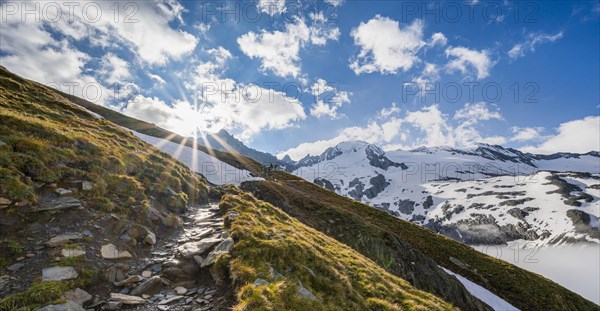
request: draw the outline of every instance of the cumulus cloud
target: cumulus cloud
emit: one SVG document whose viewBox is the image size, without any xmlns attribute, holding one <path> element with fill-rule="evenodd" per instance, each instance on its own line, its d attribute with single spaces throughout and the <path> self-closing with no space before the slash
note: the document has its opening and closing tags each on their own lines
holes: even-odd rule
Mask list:
<svg viewBox="0 0 600 311">
<path fill-rule="evenodd" d="M 272 16 L 283 13 L 286 11 L 285 0 L 259 0 L 257 3 L 257 9 L 262 12 L 266 13 Z"/>
<path fill-rule="evenodd" d="M 319 118 L 327 116 L 333 119 L 339 118 L 338 109 L 342 107 L 342 105 L 350 103 L 350 98 L 351 93 L 346 91 L 340 91 L 337 86 L 329 83 L 325 80 L 319 78 L 311 87 L 311 92 L 317 100 L 310 110 L 312 116 Z"/>
<path fill-rule="evenodd" d="M 450 146 L 455 147 L 470 146 L 476 143 L 501 144 L 506 143 L 507 139 L 501 136 L 483 136 L 478 129 L 480 122 L 494 120 L 502 120 L 501 114 L 497 111 L 492 111 L 483 103 L 477 103 L 473 104 L 467 103 L 455 113 L 453 119 L 443 113 L 437 105 L 427 106 L 415 111 L 406 111 L 403 117 L 398 117 L 399 110 L 394 104 L 390 107 L 383 109 L 379 112 L 377 121 L 371 121 L 365 126 L 355 126 L 342 129 L 336 136 L 331 139 L 305 143 L 298 146 L 279 153 L 278 156 L 283 157 L 286 153 L 293 159 L 297 160 L 308 154 L 314 155 L 322 153 L 325 149 L 344 141 L 353 140 L 360 140 L 384 146 L 385 150 L 404 148 L 412 148 L 422 146 Z M 458 124 L 453 124 L 452 120 L 456 120 Z"/>
<path fill-rule="evenodd" d="M 449 72 L 453 72 L 458 71 L 464 74 L 470 75 L 473 71 L 475 74 L 477 79 L 480 80 L 489 76 L 491 70 L 495 64 L 491 59 L 489 51 L 485 50 L 479 51 L 460 46 L 458 47 L 449 47 L 445 52 L 446 55 L 450 60 L 446 67 Z"/>
<path fill-rule="evenodd" d="M 240 83 L 232 79 L 223 77 L 228 61 L 232 56 L 230 52 L 222 47 L 206 50 L 206 59 L 197 63 L 186 79 L 185 87 L 197 94 L 196 100 L 202 103 L 201 112 L 197 123 L 202 130 L 211 131 L 216 131 L 223 128 L 232 131 L 243 140 L 249 140 L 254 135 L 264 130 L 280 129 L 292 126 L 294 122 L 307 118 L 303 106 L 298 100 L 288 97 L 284 93 L 262 87 L 252 83 Z"/>
<path fill-rule="evenodd" d="M 275 31 L 271 32 L 264 30 L 258 33 L 252 32 L 247 33 L 241 36 L 237 39 L 237 43 L 244 54 L 251 58 L 256 58 L 261 60 L 260 70 L 264 72 L 269 71 L 278 76 L 283 77 L 291 76 L 296 78 L 300 75 L 301 69 L 301 60 L 299 55 L 300 49 L 308 44 L 323 45 L 329 40 L 337 40 L 339 36 L 339 29 L 335 28 L 328 29 L 323 28 L 323 24 L 314 24 L 309 27 L 302 19 L 297 19 L 292 23 L 287 23 L 283 31 Z"/>
<path fill-rule="evenodd" d="M 480 121 L 490 120 L 494 119 L 501 120 L 503 119 L 499 111 L 491 111 L 483 101 L 478 103 L 468 103 L 464 105 L 464 107 L 456 111 L 454 115 L 454 119 L 462 121 L 469 124 L 474 124 Z"/>
<path fill-rule="evenodd" d="M 172 27 L 176 21 L 181 22 L 181 14 L 184 8 L 176 1 L 160 1 L 152 3 L 136 2 L 121 5 L 121 10 L 128 4 L 130 9 L 117 17 L 124 19 L 129 17 L 128 23 L 121 19 L 118 24 L 114 20 L 114 14 L 107 14 L 115 9 L 109 8 L 115 3 L 73 1 L 66 3 L 37 3 L 38 15 L 44 15 L 38 21 L 31 15 L 23 20 L 19 11 L 15 14 L 9 14 L 16 2 L 0 6 L 0 13 L 4 18 L 0 35 L 0 64 L 12 71 L 27 78 L 65 90 L 64 84 L 78 84 L 70 93 L 103 104 L 109 98 L 111 93 L 104 84 L 111 83 L 130 77 L 128 68 L 121 58 L 109 52 L 96 64 L 96 60 L 78 48 L 79 44 L 89 40 L 90 44 L 104 49 L 121 48 L 129 49 L 135 58 L 152 65 L 162 65 L 171 59 L 175 59 L 192 51 L 196 45 L 196 38 L 190 34 Z M 85 96 L 88 90 L 87 85 L 101 91 L 100 99 Z M 33 2 L 25 2 L 24 5 L 31 9 L 35 7 Z M 92 19 L 96 11 L 105 14 L 97 14 L 97 20 Z M 83 10 L 85 5 L 92 9 Z M 89 12 L 84 17 L 83 12 Z M 92 67 L 98 65 L 97 70 Z"/>
<path fill-rule="evenodd" d="M 516 59 L 525 56 L 526 53 L 530 52 L 534 52 L 537 47 L 542 44 L 547 43 L 551 43 L 556 41 L 562 38 L 564 33 L 562 31 L 553 35 L 541 33 L 529 33 L 526 37 L 524 41 L 516 44 L 509 50 L 507 54 L 512 59 Z"/>
<path fill-rule="evenodd" d="M 419 60 L 417 53 L 426 44 L 423 40 L 423 32 L 424 24 L 422 20 L 416 19 L 412 24 L 402 27 L 398 22 L 387 17 L 377 15 L 366 23 L 362 22 L 356 28 L 352 29 L 351 34 L 355 45 L 360 48 L 360 52 L 351 59 L 350 68 L 357 74 L 378 72 L 382 74 L 396 74 L 399 70 L 404 72 L 413 67 Z"/>
<path fill-rule="evenodd" d="M 582 119 L 570 121 L 560 124 L 555 135 L 550 136 L 537 146 L 527 146 L 520 149 L 526 152 L 548 154 L 559 152 L 565 152 L 586 153 L 590 151 L 600 151 L 600 116 L 589 116 Z"/>
<path fill-rule="evenodd" d="M 509 139 L 512 141 L 520 142 L 541 140 L 545 138 L 540 134 L 545 129 L 542 127 L 511 127 L 511 131 L 514 135 Z"/>
<path fill-rule="evenodd" d="M 122 83 L 124 79 L 127 79 L 131 77 L 128 67 L 128 63 L 114 54 L 112 53 L 108 53 L 102 58 L 101 63 L 101 75 L 105 76 L 105 81 L 110 84 L 118 83 Z"/>
</svg>

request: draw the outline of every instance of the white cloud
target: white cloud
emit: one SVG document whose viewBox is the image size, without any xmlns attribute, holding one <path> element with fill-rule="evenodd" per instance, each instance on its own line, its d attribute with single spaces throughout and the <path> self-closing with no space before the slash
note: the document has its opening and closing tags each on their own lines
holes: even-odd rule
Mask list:
<svg viewBox="0 0 600 311">
<path fill-rule="evenodd" d="M 166 82 L 161 76 L 156 74 L 148 73 L 148 76 L 152 79 L 156 81 L 159 85 L 163 85 L 167 83 Z"/>
<path fill-rule="evenodd" d="M 183 101 L 176 101 L 170 105 L 156 97 L 146 97 L 142 95 L 136 95 L 125 104 L 121 112 L 129 116 L 152 123 L 158 126 L 175 132 L 182 135 L 190 135 L 197 127 L 196 123 L 200 117 L 199 112 L 193 108 L 190 104 Z"/>
<path fill-rule="evenodd" d="M 538 146 L 527 146 L 520 149 L 526 152 L 548 154 L 559 152 L 565 152 L 586 153 L 590 151 L 600 151 L 600 116 L 589 116 L 582 119 L 561 123 L 555 136 L 551 136 Z"/>
<path fill-rule="evenodd" d="M 394 105 L 390 108 L 383 109 L 378 113 L 379 121 L 370 121 L 366 127 L 355 126 L 342 129 L 334 138 L 301 144 L 298 146 L 279 153 L 278 157 L 283 157 L 286 153 L 293 159 L 297 160 L 308 154 L 314 155 L 322 153 L 325 149 L 344 141 L 353 140 L 361 140 L 370 143 L 383 145 L 386 150 L 405 148 L 412 148 L 420 146 L 470 146 L 476 143 L 503 144 L 507 142 L 507 138 L 500 136 L 484 136 L 479 132 L 478 127 L 481 121 L 501 120 L 502 116 L 498 112 L 490 111 L 484 103 L 467 104 L 457 111 L 453 120 L 461 123 L 453 125 L 450 118 L 440 110 L 437 105 L 427 106 L 415 111 L 407 111 L 404 117 L 396 117 L 391 115 L 398 113 L 399 109 Z"/>
<path fill-rule="evenodd" d="M 378 113 L 378 117 L 382 119 L 383 119 L 387 118 L 393 114 L 396 114 L 400 112 L 400 110 L 397 106 L 395 102 L 393 103 L 392 103 L 391 107 L 387 108 L 385 107 L 381 109 Z"/>
<path fill-rule="evenodd" d="M 439 66 L 435 64 L 431 63 L 426 63 L 421 73 L 417 77 L 412 80 L 419 85 L 419 89 L 423 96 L 428 87 L 432 85 L 440 79 L 439 70 L 440 72 Z"/>
<path fill-rule="evenodd" d="M 501 115 L 498 111 L 490 111 L 487 106 L 483 101 L 478 103 L 468 103 L 464 105 L 464 107 L 456 111 L 454 115 L 454 119 L 462 121 L 469 124 L 474 124 L 480 121 L 490 120 L 494 119 L 501 120 L 503 119 Z"/>
<path fill-rule="evenodd" d="M 475 71 L 477 79 L 480 80 L 488 77 L 492 68 L 496 64 L 491 60 L 489 51 L 485 50 L 478 51 L 462 47 L 449 47 L 445 52 L 446 56 L 452 58 L 449 62 L 446 67 L 450 72 L 459 71 L 463 74 L 469 74 L 473 70 Z"/>
<path fill-rule="evenodd" d="M 201 129 L 213 132 L 223 128 L 230 130 L 242 140 L 247 140 L 263 130 L 280 129 L 292 126 L 294 122 L 305 119 L 306 115 L 303 107 L 298 100 L 287 97 L 284 93 L 261 87 L 251 83 L 246 84 L 237 82 L 231 79 L 223 77 L 227 61 L 233 57 L 227 49 L 220 47 L 206 51 L 208 60 L 201 62 L 195 66 L 186 79 L 185 87 L 198 95 L 198 100 L 205 104 L 196 123 L 201 125 Z"/>
<path fill-rule="evenodd" d="M 280 77 L 286 77 L 291 76 L 296 78 L 300 75 L 301 69 L 301 60 L 299 54 L 301 48 L 310 43 L 316 45 L 323 45 L 329 40 L 337 40 L 339 36 L 339 28 L 324 28 L 322 24 L 314 23 L 310 27 L 301 19 L 296 19 L 294 23 L 287 23 L 284 31 L 277 31 L 269 32 L 263 29 L 260 33 L 250 32 L 241 36 L 237 39 L 237 43 L 244 54 L 251 58 L 257 58 L 261 60 L 261 65 L 260 70 L 264 72 L 269 71 Z"/>
<path fill-rule="evenodd" d="M 257 7 L 259 11 L 266 13 L 272 16 L 283 13 L 286 11 L 285 0 L 259 0 L 257 3 Z"/>
<path fill-rule="evenodd" d="M 540 33 L 532 33 L 528 34 L 526 38 L 523 42 L 515 44 L 508 52 L 508 56 L 512 59 L 516 59 L 524 56 L 528 52 L 535 52 L 536 47 L 544 43 L 551 43 L 556 41 L 562 38 L 564 33 L 562 31 L 553 35 Z"/>
<path fill-rule="evenodd" d="M 128 63 L 122 59 L 118 57 L 112 53 L 107 53 L 109 54 L 104 55 L 101 61 L 101 69 L 100 71 L 101 75 L 105 77 L 104 80 L 109 84 L 119 83 L 123 83 L 123 80 L 131 78 L 131 75 L 128 68 Z"/>
<path fill-rule="evenodd" d="M 429 42 L 428 41 L 428 45 L 432 47 L 437 45 L 441 46 L 445 46 L 446 45 L 448 40 L 444 34 L 439 32 L 433 34 Z"/>
<path fill-rule="evenodd" d="M 325 0 L 325 2 L 335 7 L 341 6 L 343 4 L 344 0 Z"/>
<path fill-rule="evenodd" d="M 419 60 L 417 53 L 426 44 L 423 40 L 423 30 L 424 24 L 422 20 L 417 19 L 411 24 L 401 28 L 398 22 L 389 18 L 377 15 L 366 23 L 361 22 L 359 26 L 351 30 L 351 35 L 354 40 L 354 44 L 360 48 L 359 54 L 351 59 L 350 68 L 357 74 L 379 72 L 382 74 L 395 74 L 400 70 L 405 72 L 414 66 Z"/>
<path fill-rule="evenodd" d="M 512 141 L 522 142 L 540 140 L 544 139 L 544 136 L 541 135 L 541 132 L 545 129 L 542 127 L 523 127 L 525 128 L 517 127 L 513 127 L 510 129 L 513 135 L 510 139 Z"/>
<path fill-rule="evenodd" d="M 351 93 L 344 91 L 340 91 L 337 86 L 329 83 L 325 80 L 319 78 L 311 87 L 311 91 L 317 100 L 310 110 L 311 115 L 318 118 L 328 116 L 332 119 L 336 119 L 340 117 L 337 111 L 343 105 L 351 102 L 349 98 Z"/>
</svg>

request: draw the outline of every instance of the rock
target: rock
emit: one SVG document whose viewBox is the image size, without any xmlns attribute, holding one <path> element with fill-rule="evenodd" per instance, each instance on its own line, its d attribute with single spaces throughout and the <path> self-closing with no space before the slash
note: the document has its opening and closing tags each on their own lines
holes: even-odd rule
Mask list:
<svg viewBox="0 0 600 311">
<path fill-rule="evenodd" d="M 157 305 L 157 309 L 162 310 L 160 311 L 165 311 L 170 309 L 170 307 L 168 306 L 163 305 L 159 305 L 158 307 Z"/>
<path fill-rule="evenodd" d="M 161 277 L 157 276 L 154 276 L 145 281 L 141 283 L 130 292 L 131 295 L 138 295 L 147 294 L 155 292 L 157 292 L 162 288 L 163 284 L 161 281 Z"/>
<path fill-rule="evenodd" d="M 303 283 L 300 283 L 298 289 L 298 291 L 299 295 L 305 298 L 312 299 L 310 300 L 316 301 L 317 299 L 318 298 L 301 284 Z"/>
<path fill-rule="evenodd" d="M 49 281 L 57 281 L 73 279 L 78 277 L 78 274 L 73 267 L 68 266 L 70 267 L 54 266 L 56 267 L 46 268 L 42 270 L 42 282 Z"/>
<path fill-rule="evenodd" d="M 234 240 L 232 238 L 228 238 L 224 240 L 215 248 L 215 251 L 230 252 L 234 244 Z"/>
<path fill-rule="evenodd" d="M 5 206 L 6 206 L 10 205 L 12 201 L 3 197 L 0 197 L 0 205 Z"/>
<path fill-rule="evenodd" d="M 181 299 L 185 297 L 181 296 L 173 296 L 168 298 L 167 298 L 158 302 L 158 305 L 165 305 L 170 303 Z"/>
<path fill-rule="evenodd" d="M 254 285 L 255 287 L 268 285 L 270 283 L 266 280 L 261 278 L 257 278 L 253 283 L 253 287 Z"/>
<path fill-rule="evenodd" d="M 129 284 L 136 283 L 142 281 L 142 277 L 138 275 L 135 275 L 119 282 L 115 282 L 113 283 L 116 287 L 120 287 Z"/>
<path fill-rule="evenodd" d="M 93 188 L 93 183 L 92 183 L 88 181 L 83 181 L 81 185 L 82 190 L 85 191 L 91 191 Z"/>
<path fill-rule="evenodd" d="M 152 272 L 148 270 L 142 272 L 142 277 L 147 278 L 151 277 L 152 276 Z"/>
<path fill-rule="evenodd" d="M 62 249 L 61 251 L 61 255 L 64 257 L 70 258 L 71 257 L 76 257 L 85 255 L 85 251 L 78 249 Z"/>
<path fill-rule="evenodd" d="M 194 261 L 200 266 L 201 266 L 203 261 L 204 261 L 204 258 L 202 256 L 196 255 L 194 256 L 193 257 Z"/>
<path fill-rule="evenodd" d="M 202 262 L 200 265 L 202 269 L 203 268 L 212 265 L 217 260 L 220 255 L 224 254 L 228 254 L 232 248 L 234 244 L 234 243 L 233 239 L 229 238 L 223 241 L 212 251 L 209 254 Z"/>
<path fill-rule="evenodd" d="M 119 310 L 122 308 L 123 304 L 122 302 L 116 301 L 108 301 L 104 306 L 104 310 Z"/>
<path fill-rule="evenodd" d="M 82 305 L 92 299 L 92 296 L 88 293 L 80 288 L 75 288 L 75 289 L 65 292 L 62 296 L 64 299 L 75 302 L 79 305 Z"/>
<path fill-rule="evenodd" d="M 202 268 L 212 265 L 216 261 L 219 256 L 223 254 L 227 254 L 227 252 L 213 250 L 204 260 L 200 265 L 201 269 Z"/>
<path fill-rule="evenodd" d="M 22 263 L 15 263 L 7 268 L 8 272 L 9 271 L 15 272 L 18 271 L 24 267 L 25 265 Z"/>
<path fill-rule="evenodd" d="M 155 245 L 156 243 L 156 235 L 154 233 L 150 232 L 149 231 L 144 240 L 144 242 L 150 245 Z"/>
<path fill-rule="evenodd" d="M 73 192 L 70 190 L 62 188 L 57 188 L 56 190 L 55 188 L 55 193 L 56 193 L 60 196 L 67 196 L 72 195 Z"/>
<path fill-rule="evenodd" d="M 101 256 L 106 259 L 117 259 L 132 258 L 132 254 L 127 251 L 119 251 L 114 245 L 109 243 L 110 244 L 103 245 L 101 248 Z"/>
<path fill-rule="evenodd" d="M 174 289 L 178 296 L 179 295 L 185 295 L 187 293 L 187 289 L 181 286 L 177 286 L 179 287 L 175 287 Z"/>
<path fill-rule="evenodd" d="M 145 299 L 144 299 L 140 297 L 128 295 L 117 293 L 111 293 L 109 298 L 113 301 L 121 302 L 121 303 L 129 305 L 145 304 L 146 303 Z"/>
<path fill-rule="evenodd" d="M 31 210 L 35 211 L 58 210 L 75 208 L 79 209 L 83 208 L 81 201 L 75 198 L 71 197 L 60 197 L 60 198 L 53 200 L 41 202 L 39 206 Z"/>
<path fill-rule="evenodd" d="M 191 258 L 195 255 L 199 255 L 205 252 L 211 247 L 217 243 L 221 242 L 223 240 L 219 238 L 209 238 L 194 242 L 189 242 L 182 245 L 177 248 L 182 257 L 187 258 Z"/>
<path fill-rule="evenodd" d="M 66 303 L 54 305 L 49 305 L 39 309 L 36 310 L 38 311 L 85 311 L 85 309 L 80 305 L 75 302 L 71 301 L 67 301 Z"/>
<path fill-rule="evenodd" d="M 47 246 L 54 247 L 66 244 L 72 240 L 78 240 L 82 238 L 82 234 L 72 233 L 66 233 L 68 234 L 63 234 L 52 238 L 47 242 Z"/>
<path fill-rule="evenodd" d="M 153 271 L 158 273 L 159 272 L 162 270 L 162 265 L 160 264 L 155 264 L 153 265 L 152 265 L 150 269 Z"/>
<path fill-rule="evenodd" d="M 403 200 L 399 200 L 397 204 L 398 208 L 399 211 L 404 214 L 409 215 L 414 211 L 415 202 L 407 199 Z"/>
</svg>

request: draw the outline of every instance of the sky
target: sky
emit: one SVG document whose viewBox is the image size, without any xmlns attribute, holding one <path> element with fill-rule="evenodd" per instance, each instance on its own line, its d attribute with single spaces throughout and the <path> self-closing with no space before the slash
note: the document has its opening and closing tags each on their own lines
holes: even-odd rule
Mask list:
<svg viewBox="0 0 600 311">
<path fill-rule="evenodd" d="M 0 7 L 0 65 L 28 78 L 185 135 L 227 130 L 252 148 L 298 159 L 308 154 L 316 155 L 344 140 L 362 140 L 381 146 L 384 150 L 409 149 L 421 146 L 470 146 L 476 143 L 498 144 L 536 153 L 600 151 L 600 5 L 598 1 L 363 1 L 341 0 L 307 1 L 187 1 L 166 0 L 137 2 L 85 1 L 2 1 Z"/>
</svg>

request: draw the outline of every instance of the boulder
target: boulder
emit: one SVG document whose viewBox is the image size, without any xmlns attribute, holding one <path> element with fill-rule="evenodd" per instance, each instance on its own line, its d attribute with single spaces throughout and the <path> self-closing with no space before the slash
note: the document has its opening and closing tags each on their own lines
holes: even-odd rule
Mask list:
<svg viewBox="0 0 600 311">
<path fill-rule="evenodd" d="M 144 239 L 144 242 L 150 245 L 155 245 L 156 243 L 156 235 L 154 233 L 150 232 L 148 232 L 148 233 Z"/>
<path fill-rule="evenodd" d="M 62 249 L 61 251 L 61 255 L 64 257 L 70 258 L 71 257 L 77 257 L 85 255 L 85 251 L 84 251 L 80 249 Z"/>
<path fill-rule="evenodd" d="M 177 248 L 182 257 L 187 258 L 191 258 L 195 255 L 199 255 L 205 252 L 211 247 L 217 243 L 218 243 L 224 240 L 220 238 L 209 238 L 194 242 L 189 242 L 182 245 Z"/>
<path fill-rule="evenodd" d="M 73 267 L 68 267 L 57 266 L 53 267 L 42 269 L 42 282 L 49 281 L 59 281 L 73 279 L 77 278 L 78 274 Z"/>
<path fill-rule="evenodd" d="M 6 268 L 8 269 L 6 270 L 14 272 L 18 271 L 24 267 L 25 265 L 22 263 L 16 263 L 12 265 Z"/>
<path fill-rule="evenodd" d="M 140 297 L 128 295 L 117 293 L 111 293 L 110 296 L 110 300 L 123 303 L 124 304 L 128 305 L 132 305 L 145 304 L 146 300 Z"/>
<path fill-rule="evenodd" d="M 75 208 L 78 209 L 82 209 L 83 207 L 80 200 L 72 197 L 67 196 L 65 197 L 61 197 L 57 199 L 41 202 L 39 206 L 33 209 L 33 211 L 37 211 L 58 210 Z"/>
<path fill-rule="evenodd" d="M 88 293 L 80 288 L 75 288 L 75 289 L 65 292 L 62 296 L 64 299 L 77 303 L 78 305 L 82 305 L 92 299 L 92 296 Z"/>
<path fill-rule="evenodd" d="M 157 276 L 154 276 L 145 281 L 141 283 L 130 292 L 131 295 L 139 295 L 153 293 L 159 292 L 163 285 L 161 281 L 161 277 Z"/>
<path fill-rule="evenodd" d="M 132 258 L 132 254 L 127 251 L 119 251 L 114 245 L 109 243 L 110 244 L 103 245 L 101 248 L 101 256 L 106 259 L 119 259 Z"/>
<path fill-rule="evenodd" d="M 78 240 L 84 237 L 80 234 L 76 233 L 66 233 L 68 234 L 63 234 L 52 238 L 47 242 L 47 246 L 54 247 L 66 244 L 72 240 Z"/>
<path fill-rule="evenodd" d="M 85 191 L 91 191 L 93 188 L 93 183 L 92 183 L 88 181 L 83 181 L 81 185 L 82 190 Z"/>
<path fill-rule="evenodd" d="M 113 284 L 117 287 L 126 286 L 124 285 L 135 283 L 142 281 L 142 277 L 138 275 L 135 275 L 119 282 L 114 282 Z"/>
</svg>

